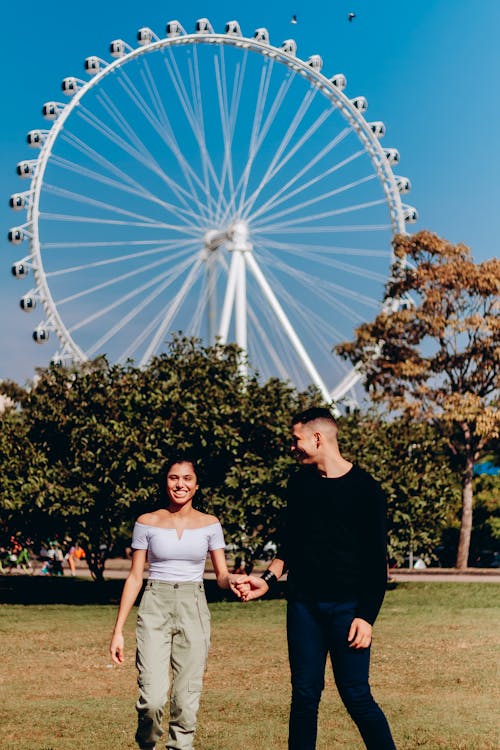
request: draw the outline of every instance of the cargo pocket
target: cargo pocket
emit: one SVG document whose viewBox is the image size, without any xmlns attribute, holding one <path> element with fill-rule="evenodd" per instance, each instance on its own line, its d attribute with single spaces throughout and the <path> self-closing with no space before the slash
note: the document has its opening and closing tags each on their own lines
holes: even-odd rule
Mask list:
<svg viewBox="0 0 500 750">
<path fill-rule="evenodd" d="M 153 614 L 156 610 L 157 602 L 156 598 L 157 594 L 155 590 L 147 585 L 142 595 L 138 611 L 138 615 L 147 614 Z"/>
<path fill-rule="evenodd" d="M 204 640 L 205 650 L 205 669 L 210 646 L 211 624 L 210 625 L 211 615 L 203 592 L 198 596 L 196 596 L 196 605 Z"/>
</svg>

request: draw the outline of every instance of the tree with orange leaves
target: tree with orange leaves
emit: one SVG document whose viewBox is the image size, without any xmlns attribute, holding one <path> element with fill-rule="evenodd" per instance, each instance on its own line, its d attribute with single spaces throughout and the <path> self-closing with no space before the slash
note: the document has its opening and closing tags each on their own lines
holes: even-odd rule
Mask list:
<svg viewBox="0 0 500 750">
<path fill-rule="evenodd" d="M 355 341 L 336 346 L 336 352 L 360 367 L 365 377 L 365 384 L 374 401 L 386 403 L 391 411 L 436 424 L 448 438 L 449 446 L 461 470 L 462 511 L 456 568 L 467 568 L 472 526 L 473 500 L 473 468 L 486 446 L 500 435 L 500 259 L 493 259 L 477 264 L 473 260 L 469 249 L 462 244 L 454 245 L 427 230 L 411 236 L 399 235 L 394 240 L 395 263 L 392 276 L 386 287 L 387 303 L 373 322 L 364 324 L 357 329 Z M 404 300 L 405 304 L 390 304 L 392 300 Z"/>
</svg>

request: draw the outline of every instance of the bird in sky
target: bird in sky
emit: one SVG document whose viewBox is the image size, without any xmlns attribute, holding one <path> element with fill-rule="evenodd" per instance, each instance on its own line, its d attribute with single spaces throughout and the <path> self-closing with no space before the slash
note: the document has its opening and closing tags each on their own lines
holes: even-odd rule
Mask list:
<svg viewBox="0 0 500 750">
<path fill-rule="evenodd" d="M 297 15 L 295 14 L 293 14 L 290 21 L 291 24 L 297 24 Z"/>
<path fill-rule="evenodd" d="M 348 21 L 351 22 L 356 16 L 357 15 L 353 12 L 350 12 L 348 15 Z"/>
</svg>

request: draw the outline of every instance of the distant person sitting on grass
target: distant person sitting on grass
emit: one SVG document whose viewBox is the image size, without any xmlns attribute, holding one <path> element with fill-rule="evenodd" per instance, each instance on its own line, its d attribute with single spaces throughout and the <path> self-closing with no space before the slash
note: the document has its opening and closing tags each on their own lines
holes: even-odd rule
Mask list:
<svg viewBox="0 0 500 750">
<path fill-rule="evenodd" d="M 243 601 L 258 598 L 288 569 L 287 594 L 287 631 L 292 687 L 292 695 L 289 725 L 289 750 L 314 750 L 316 746 L 318 709 L 323 688 L 327 656 L 330 655 L 336 684 L 342 699 L 369 750 L 396 750 L 389 726 L 383 712 L 372 697 L 369 682 L 370 647 L 372 639 L 372 627 L 383 601 L 387 581 L 385 499 L 380 486 L 367 472 L 342 457 L 338 446 L 336 421 L 327 409 L 312 408 L 294 417 L 292 429 L 292 452 L 302 467 L 289 481 L 282 542 L 273 561 L 261 577 L 249 576 L 249 582 L 240 584 Z"/>
<path fill-rule="evenodd" d="M 162 476 L 161 496 L 166 493 L 164 507 L 139 517 L 133 530 L 131 568 L 124 587 L 110 647 L 112 659 L 119 665 L 124 662 L 124 646 L 123 627 L 143 584 L 143 575 L 146 558 L 149 563 L 149 577 L 138 612 L 136 635 L 139 696 L 136 706 L 138 713 L 137 743 L 142 750 L 154 748 L 162 734 L 162 717 L 169 687 L 169 669 L 173 670 L 167 747 L 179 750 L 192 750 L 203 677 L 210 643 L 210 616 L 204 592 L 203 579 L 206 558 L 209 551 L 219 586 L 240 596 L 235 584 L 248 578 L 229 574 L 225 559 L 223 531 L 217 518 L 193 509 L 193 499 L 198 488 L 197 472 L 194 461 L 189 457 L 178 456 L 169 462 Z"/>
<path fill-rule="evenodd" d="M 74 545 L 71 545 L 68 551 L 65 556 L 67 562 L 70 569 L 71 576 L 75 577 L 76 571 L 76 561 L 80 560 L 85 559 L 86 555 L 85 551 L 80 545 L 77 540 Z"/>
</svg>

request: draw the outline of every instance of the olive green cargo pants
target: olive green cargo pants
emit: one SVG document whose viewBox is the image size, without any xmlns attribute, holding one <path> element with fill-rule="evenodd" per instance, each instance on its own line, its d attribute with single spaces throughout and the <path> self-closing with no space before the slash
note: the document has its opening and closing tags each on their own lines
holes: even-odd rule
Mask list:
<svg viewBox="0 0 500 750">
<path fill-rule="evenodd" d="M 153 748 L 163 733 L 161 725 L 170 681 L 169 676 L 170 666 L 172 671 L 172 682 L 170 698 L 170 712 L 167 750 L 193 750 L 193 742 L 203 679 L 210 642 L 210 615 L 202 583 L 171 583 L 153 580 L 147 582 L 139 609 L 136 632 L 139 697 L 136 706 L 138 713 L 138 724 L 136 740 L 140 748 Z"/>
</svg>

